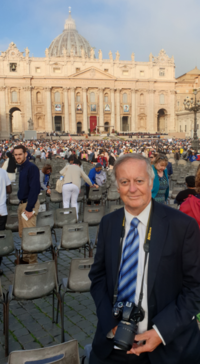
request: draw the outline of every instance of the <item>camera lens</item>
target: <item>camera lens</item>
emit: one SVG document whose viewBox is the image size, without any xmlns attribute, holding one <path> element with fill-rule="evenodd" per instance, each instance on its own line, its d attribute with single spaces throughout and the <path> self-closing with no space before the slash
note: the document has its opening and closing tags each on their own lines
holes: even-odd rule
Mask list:
<svg viewBox="0 0 200 364">
<path fill-rule="evenodd" d="M 132 319 L 130 322 L 122 321 L 120 321 L 114 339 L 114 344 L 124 351 L 129 351 L 132 347 L 137 331 L 138 326 Z"/>
</svg>

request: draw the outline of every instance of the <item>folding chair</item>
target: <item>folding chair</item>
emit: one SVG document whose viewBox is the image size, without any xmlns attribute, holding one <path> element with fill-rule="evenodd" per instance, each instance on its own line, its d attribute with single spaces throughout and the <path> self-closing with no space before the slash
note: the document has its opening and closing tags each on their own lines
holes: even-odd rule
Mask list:
<svg viewBox="0 0 200 364">
<path fill-rule="evenodd" d="M 11 230 L 13 232 L 18 232 L 19 223 L 18 222 L 18 215 L 17 211 L 14 211 L 10 210 L 9 212 L 8 210 L 8 214 L 6 224 L 6 230 Z"/>
<path fill-rule="evenodd" d="M 84 208 L 84 214 L 83 221 L 88 223 L 89 226 L 94 226 L 99 225 L 101 220 L 104 215 L 105 211 L 105 206 L 87 206 L 87 204 Z"/>
<path fill-rule="evenodd" d="M 52 254 L 52 259 L 54 259 L 55 258 L 54 249 L 52 242 L 51 230 L 50 226 L 46 226 L 42 227 L 38 227 L 24 228 L 22 234 L 21 249 L 21 253 L 35 254 L 50 250 Z"/>
<path fill-rule="evenodd" d="M 55 218 L 54 227 L 58 228 L 62 228 L 64 225 L 69 224 L 73 224 L 77 223 L 77 219 L 76 208 L 72 207 L 74 208 L 60 208 L 55 210 Z"/>
<path fill-rule="evenodd" d="M 88 224 L 86 223 L 78 223 L 76 224 L 64 225 L 62 231 L 61 243 L 58 247 L 59 250 L 70 250 L 79 249 L 83 247 L 84 247 L 84 257 L 86 257 L 86 248 L 88 248 L 89 250 L 89 255 L 90 257 L 90 244 L 89 231 Z"/>
<path fill-rule="evenodd" d="M 50 226 L 51 230 L 52 233 L 54 234 L 56 242 L 57 242 L 56 231 L 55 233 L 54 224 L 54 211 L 50 210 L 51 211 L 46 211 L 38 213 L 37 218 L 37 227 L 39 227 Z"/>
<path fill-rule="evenodd" d="M 40 204 L 42 204 L 46 203 L 46 190 L 45 192 L 44 190 L 40 192 L 38 196 L 38 197 Z"/>
<path fill-rule="evenodd" d="M 7 256 L 12 255 L 15 249 L 13 239 L 12 231 L 10 230 L 3 230 L 5 231 L 0 231 L 0 257 L 4 257 Z"/>
<path fill-rule="evenodd" d="M 93 188 L 90 188 L 89 195 L 88 199 L 92 201 L 98 201 L 102 200 L 102 189 L 101 187 L 97 188 L 93 187 L 95 188 L 91 187 Z"/>
<path fill-rule="evenodd" d="M 76 292 L 81 293 L 90 291 L 91 282 L 88 276 L 89 273 L 94 260 L 93 258 L 90 258 L 86 259 L 72 259 L 71 262 L 70 268 L 69 277 L 62 280 L 63 293 L 61 294 L 62 300 L 62 306 L 64 309 L 64 297 L 66 293 L 71 293 Z M 58 322 L 58 317 L 59 311 L 57 308 L 57 320 Z M 64 310 L 63 313 L 62 319 L 64 320 Z M 64 321 L 63 323 L 63 328 L 64 326 Z"/>
<path fill-rule="evenodd" d="M 63 310 L 58 279 L 56 270 L 56 266 L 54 261 L 37 264 L 21 265 L 17 265 L 15 268 L 14 281 L 12 286 L 10 286 L 5 299 L 5 322 L 4 320 L 5 328 L 5 356 L 8 356 L 9 350 L 9 307 L 10 303 L 13 299 L 21 301 L 22 300 L 31 300 L 44 297 L 52 294 L 52 322 L 54 322 L 54 294 L 57 298 L 58 303 L 57 308 L 61 309 L 60 310 L 61 316 L 61 334 L 62 342 L 64 342 L 64 327 Z"/>
<path fill-rule="evenodd" d="M 65 343 L 60 344 L 50 347 L 38 349 L 18 351 L 11 352 L 8 359 L 8 364 L 46 364 L 50 363 L 61 364 L 80 364 L 79 356 L 78 343 L 76 340 L 72 340 Z"/>
</svg>

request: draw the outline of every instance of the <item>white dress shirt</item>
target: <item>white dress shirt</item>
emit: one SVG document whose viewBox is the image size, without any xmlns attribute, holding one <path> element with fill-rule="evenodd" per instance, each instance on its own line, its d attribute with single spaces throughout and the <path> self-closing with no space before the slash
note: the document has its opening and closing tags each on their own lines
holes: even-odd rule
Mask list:
<svg viewBox="0 0 200 364">
<path fill-rule="evenodd" d="M 144 264 L 145 254 L 143 246 L 144 245 L 147 227 L 151 206 L 151 201 L 144 210 L 137 216 L 131 215 L 125 208 L 125 233 L 122 246 L 122 252 L 126 239 L 127 235 L 130 229 L 132 219 L 136 217 L 139 221 L 138 227 L 139 241 L 138 267 L 137 276 L 136 290 L 135 297 L 135 304 L 138 305 L 141 288 L 143 274 L 144 268 Z M 142 307 L 145 313 L 145 317 L 143 321 L 138 324 L 138 334 L 144 333 L 148 327 L 148 304 L 147 287 L 148 269 L 149 257 L 148 255 L 145 271 L 143 290 L 143 294 Z M 165 345 L 164 339 L 162 337 L 155 324 L 153 327 L 156 331 L 160 337 L 164 345 Z M 110 331 L 107 337 L 109 338 L 113 337 L 112 331 L 111 333 Z"/>
</svg>

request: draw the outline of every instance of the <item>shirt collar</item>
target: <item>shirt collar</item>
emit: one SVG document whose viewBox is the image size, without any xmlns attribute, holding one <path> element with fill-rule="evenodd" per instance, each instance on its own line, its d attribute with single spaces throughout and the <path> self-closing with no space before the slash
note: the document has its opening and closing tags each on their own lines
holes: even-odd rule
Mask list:
<svg viewBox="0 0 200 364">
<path fill-rule="evenodd" d="M 147 226 L 148 222 L 149 215 L 152 202 L 150 200 L 150 202 L 142 212 L 137 216 L 133 215 L 130 213 L 124 208 L 125 212 L 125 217 L 126 223 L 130 225 L 133 218 L 136 217 L 137 217 L 140 222 L 144 225 Z"/>
<path fill-rule="evenodd" d="M 22 169 L 26 167 L 28 165 L 29 161 L 27 158 L 26 161 L 22 164 L 20 165 L 20 169 Z"/>
</svg>

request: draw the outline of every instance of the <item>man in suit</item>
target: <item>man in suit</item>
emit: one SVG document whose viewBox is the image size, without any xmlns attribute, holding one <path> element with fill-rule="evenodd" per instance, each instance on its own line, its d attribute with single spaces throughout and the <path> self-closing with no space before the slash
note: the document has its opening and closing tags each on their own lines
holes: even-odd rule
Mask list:
<svg viewBox="0 0 200 364">
<path fill-rule="evenodd" d="M 200 352 L 199 348 L 200 338 L 196 317 L 200 310 L 200 234 L 198 226 L 195 220 L 180 212 L 167 206 L 157 203 L 150 198 L 154 175 L 149 160 L 139 154 L 130 154 L 120 157 L 116 162 L 114 168 L 118 190 L 125 207 L 105 216 L 101 221 L 95 260 L 89 275 L 91 282 L 91 293 L 95 302 L 97 312 L 98 322 L 89 364 L 139 363 L 144 364 L 200 364 Z M 144 278 L 142 307 L 145 312 L 145 318 L 138 326 L 138 330 L 131 350 L 127 352 L 120 350 L 114 344 L 114 337 L 120 320 L 113 317 L 113 296 L 117 286 L 117 301 L 133 301 L 137 306 L 139 298 L 144 267 L 144 251 L 143 246 L 146 241 L 147 228 L 150 215 L 151 227 L 151 233 L 148 258 L 145 271 Z M 123 238 L 122 231 L 123 220 L 125 223 L 125 233 Z M 127 251 L 134 248 L 129 255 L 126 255 Z M 123 245 L 120 250 L 120 241 Z"/>
</svg>

